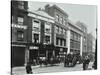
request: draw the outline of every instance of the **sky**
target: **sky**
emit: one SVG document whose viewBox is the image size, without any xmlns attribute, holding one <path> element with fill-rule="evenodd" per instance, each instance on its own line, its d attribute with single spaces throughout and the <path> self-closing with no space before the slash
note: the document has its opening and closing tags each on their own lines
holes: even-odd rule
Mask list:
<svg viewBox="0 0 100 75">
<path fill-rule="evenodd" d="M 92 5 L 82 5 L 74 4 L 60 3 L 54 3 L 40 2 L 29 1 L 28 3 L 29 7 L 29 10 L 33 11 L 31 10 L 37 10 L 39 8 L 44 8 L 45 5 L 48 4 L 52 5 L 55 4 L 63 10 L 69 15 L 69 19 L 74 23 L 76 23 L 78 21 L 82 22 L 87 26 L 88 32 L 89 33 L 90 33 L 95 37 L 96 36 L 95 33 L 97 32 L 95 32 L 97 25 L 96 21 L 97 23 L 97 11 L 96 13 L 97 9 L 96 6 Z"/>
</svg>

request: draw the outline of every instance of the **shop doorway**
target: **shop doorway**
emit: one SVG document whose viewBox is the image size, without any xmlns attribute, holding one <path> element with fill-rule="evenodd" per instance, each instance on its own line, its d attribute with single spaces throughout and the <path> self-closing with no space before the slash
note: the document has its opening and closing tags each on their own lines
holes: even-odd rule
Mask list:
<svg viewBox="0 0 100 75">
<path fill-rule="evenodd" d="M 25 60 L 25 47 L 11 47 L 11 66 L 24 66 Z"/>
<path fill-rule="evenodd" d="M 31 63 L 32 64 L 37 63 L 38 59 L 38 50 L 30 50 L 29 59 Z"/>
</svg>

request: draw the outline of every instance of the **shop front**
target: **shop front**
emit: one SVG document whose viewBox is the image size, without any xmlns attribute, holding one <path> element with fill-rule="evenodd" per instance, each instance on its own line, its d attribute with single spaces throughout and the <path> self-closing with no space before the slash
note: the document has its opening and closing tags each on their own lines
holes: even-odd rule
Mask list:
<svg viewBox="0 0 100 75">
<path fill-rule="evenodd" d="M 11 67 L 18 66 L 24 66 L 25 62 L 25 53 L 26 45 L 24 44 L 12 44 L 11 47 Z"/>
<path fill-rule="evenodd" d="M 69 51 L 72 52 L 74 54 L 79 54 L 80 56 L 80 50 L 72 49 Z"/>
<path fill-rule="evenodd" d="M 60 62 L 63 62 L 66 54 L 67 54 L 67 48 L 60 47 L 56 47 L 55 50 L 55 56 L 59 58 L 60 58 Z"/>
<path fill-rule="evenodd" d="M 39 46 L 37 45 L 30 45 L 29 48 L 29 62 L 32 62 L 30 63 L 34 65 L 38 64 L 39 51 Z"/>
</svg>

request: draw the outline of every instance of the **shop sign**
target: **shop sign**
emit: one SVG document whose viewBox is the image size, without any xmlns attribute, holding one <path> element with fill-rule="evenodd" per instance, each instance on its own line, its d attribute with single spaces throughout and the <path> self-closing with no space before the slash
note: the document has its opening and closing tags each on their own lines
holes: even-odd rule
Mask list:
<svg viewBox="0 0 100 75">
<path fill-rule="evenodd" d="M 23 29 L 27 29 L 27 26 L 20 25 L 16 24 L 12 24 L 12 27 Z"/>
<path fill-rule="evenodd" d="M 39 47 L 35 46 L 30 46 L 29 49 L 39 49 Z"/>
<path fill-rule="evenodd" d="M 63 48 L 60 48 L 61 53 L 63 50 Z"/>
</svg>

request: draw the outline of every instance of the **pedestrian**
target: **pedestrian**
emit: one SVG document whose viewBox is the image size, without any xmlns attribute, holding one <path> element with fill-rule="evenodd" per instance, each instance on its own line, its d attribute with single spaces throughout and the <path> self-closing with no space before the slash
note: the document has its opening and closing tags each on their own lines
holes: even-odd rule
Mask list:
<svg viewBox="0 0 100 75">
<path fill-rule="evenodd" d="M 26 73 L 28 74 L 32 74 L 33 73 L 32 70 L 30 62 L 28 62 L 26 66 Z"/>
<path fill-rule="evenodd" d="M 90 60 L 88 56 L 87 55 L 83 61 L 83 70 L 87 70 L 88 68 L 88 67 Z"/>
</svg>

